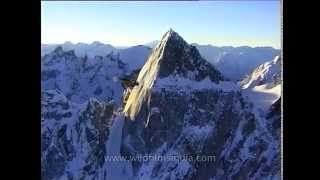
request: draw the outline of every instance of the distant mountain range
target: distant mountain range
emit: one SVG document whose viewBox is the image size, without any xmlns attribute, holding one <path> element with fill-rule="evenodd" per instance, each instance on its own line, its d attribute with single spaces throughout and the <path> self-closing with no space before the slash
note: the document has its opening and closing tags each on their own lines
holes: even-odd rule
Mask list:
<svg viewBox="0 0 320 180">
<path fill-rule="evenodd" d="M 209 45 L 201 45 L 194 43 L 190 45 L 196 46 L 199 51 L 202 57 L 213 65 L 224 74 L 224 76 L 230 79 L 235 81 L 242 80 L 247 75 L 256 67 L 261 64 L 271 59 L 280 54 L 280 50 L 269 47 L 255 47 L 243 46 L 239 47 L 225 46 L 220 47 Z M 154 48 L 159 41 L 156 40 L 151 42 L 144 45 L 135 46 L 131 47 L 126 47 L 118 48 L 108 44 L 104 44 L 97 41 L 90 44 L 80 43 L 74 44 L 70 42 L 65 42 L 64 44 L 60 44 L 64 50 L 74 50 L 77 56 L 86 56 L 93 57 L 96 55 L 100 56 L 104 56 L 112 52 L 119 52 L 123 56 L 127 56 L 132 53 L 138 53 L 140 54 L 131 56 L 139 58 L 135 60 L 140 65 L 143 63 L 150 53 L 152 48 Z M 42 56 L 47 53 L 53 51 L 59 44 L 42 44 Z M 134 68 L 139 67 L 135 65 Z"/>
<path fill-rule="evenodd" d="M 210 45 L 204 45 L 192 44 L 197 47 L 202 56 L 219 69 L 224 75 L 232 80 L 241 80 L 255 68 L 259 65 L 274 58 L 275 56 L 280 55 L 280 50 L 269 47 L 255 47 L 253 48 L 248 46 L 234 47 L 227 46 L 223 47 L 218 47 Z"/>
<path fill-rule="evenodd" d="M 78 43 L 74 44 L 68 41 L 62 44 L 41 44 L 41 54 L 42 56 L 49 53 L 53 51 L 56 47 L 61 46 L 65 51 L 74 50 L 76 55 L 82 57 L 86 55 L 90 57 L 94 57 L 95 55 L 104 56 L 108 54 L 113 51 L 116 51 L 116 47 L 115 49 L 112 45 L 106 44 L 104 44 L 100 42 L 96 41 L 90 44 L 84 43 Z"/>
</svg>

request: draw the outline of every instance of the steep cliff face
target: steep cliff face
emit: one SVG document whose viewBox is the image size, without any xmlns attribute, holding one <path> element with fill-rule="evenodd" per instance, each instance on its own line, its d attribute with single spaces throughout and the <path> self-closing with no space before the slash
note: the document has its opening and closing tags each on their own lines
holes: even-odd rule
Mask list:
<svg viewBox="0 0 320 180">
<path fill-rule="evenodd" d="M 268 129 L 272 135 L 275 139 L 279 140 L 281 135 L 281 98 L 280 98 L 275 102 L 273 103 L 268 112 L 266 117 L 267 119 L 267 123 Z"/>
<path fill-rule="evenodd" d="M 252 104 L 247 102 L 242 96 L 240 87 L 229 81 L 225 81 L 220 72 L 202 58 L 196 48 L 187 44 L 176 32 L 169 30 L 158 44 L 141 70 L 137 79 L 139 85 L 133 88 L 123 111 L 126 116 L 122 134 L 121 154 L 131 160 L 134 179 L 254 179 L 280 179 L 280 167 L 279 140 L 273 137 L 268 129 L 266 117 L 260 115 L 253 110 Z M 137 160 L 140 156 L 165 157 L 171 160 Z M 181 157 L 188 157 L 182 161 Z M 173 160 L 173 156 L 179 159 Z"/>
</svg>

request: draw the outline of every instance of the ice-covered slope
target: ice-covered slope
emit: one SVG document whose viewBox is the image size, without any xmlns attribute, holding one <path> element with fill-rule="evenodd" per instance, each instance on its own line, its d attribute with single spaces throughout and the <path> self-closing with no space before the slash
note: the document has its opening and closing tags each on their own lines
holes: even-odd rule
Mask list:
<svg viewBox="0 0 320 180">
<path fill-rule="evenodd" d="M 281 79 L 280 75 L 281 66 L 280 61 L 280 56 L 276 56 L 273 60 L 267 62 L 260 65 L 249 74 L 241 83 L 242 88 L 246 89 L 247 88 L 253 88 L 253 87 L 265 84 L 270 84 L 270 85 L 279 83 Z"/>
<path fill-rule="evenodd" d="M 273 103 L 278 100 L 281 95 L 281 61 L 280 56 L 276 56 L 274 59 L 258 66 L 254 71 L 242 81 L 241 80 L 240 84 L 243 89 L 244 94 L 254 103 L 255 107 L 264 111 L 268 110 Z"/>
<path fill-rule="evenodd" d="M 141 161 L 132 161 L 133 179 L 200 179 L 205 180 L 214 179 L 218 180 L 233 179 L 280 179 L 280 152 L 278 138 L 273 138 L 267 122 L 267 118 L 256 113 L 252 105 L 243 98 L 240 87 L 229 81 L 225 81 L 223 76 L 210 64 L 203 59 L 195 47 L 188 44 L 175 32 L 170 30 L 163 37 L 152 53 L 140 72 L 137 80 L 140 84 L 135 87 L 130 94 L 124 109 L 126 116 L 122 137 L 121 154 L 127 158 L 146 156 L 168 158 L 176 157 L 180 159 L 187 156 L 187 159 L 179 160 L 166 160 L 162 161 L 149 159 Z M 207 158 L 207 161 L 198 161 L 197 157 Z"/>
</svg>

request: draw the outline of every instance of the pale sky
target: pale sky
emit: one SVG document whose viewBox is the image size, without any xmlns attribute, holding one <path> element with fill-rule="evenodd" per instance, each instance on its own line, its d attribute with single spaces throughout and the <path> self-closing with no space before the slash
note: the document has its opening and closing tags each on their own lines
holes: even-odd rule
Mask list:
<svg viewBox="0 0 320 180">
<path fill-rule="evenodd" d="M 41 27 L 42 31 L 41 35 L 42 43 L 61 43 L 68 41 L 75 43 L 81 42 L 90 43 L 94 41 L 98 41 L 116 46 L 129 46 L 143 44 L 155 40 L 159 40 L 165 32 L 171 28 L 177 32 L 189 43 L 209 44 L 217 46 L 241 46 L 245 45 L 252 46 L 271 46 L 279 49 L 281 45 L 280 6 L 280 1 L 215 1 L 171 2 L 167 1 L 163 2 L 152 2 L 140 1 L 132 2 L 98 1 L 94 2 L 84 1 L 75 2 L 67 1 L 63 2 L 45 1 L 41 1 Z"/>
</svg>

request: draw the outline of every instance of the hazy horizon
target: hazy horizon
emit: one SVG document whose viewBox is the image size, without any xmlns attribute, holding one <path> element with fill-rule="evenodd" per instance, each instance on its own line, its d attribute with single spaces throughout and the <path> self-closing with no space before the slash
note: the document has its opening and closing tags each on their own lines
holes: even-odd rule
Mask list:
<svg viewBox="0 0 320 180">
<path fill-rule="evenodd" d="M 75 43 L 84 43 L 91 44 L 92 42 L 97 41 L 117 47 L 128 47 L 138 45 L 143 45 L 152 41 L 161 39 L 162 35 L 170 28 L 174 29 L 177 32 L 189 43 L 196 43 L 202 45 L 210 45 L 219 47 L 226 46 L 272 47 L 280 50 L 281 44 L 280 11 L 280 1 L 242 1 L 238 2 L 208 1 L 182 2 L 144 2 L 146 1 L 134 2 L 70 2 L 46 2 L 42 1 L 41 4 L 41 43 L 46 44 L 62 44 L 68 41 Z"/>
<path fill-rule="evenodd" d="M 96 42 L 101 43 L 105 45 L 110 45 L 116 48 L 127 48 L 135 46 L 144 45 L 144 46 L 148 46 L 148 43 L 150 43 L 156 41 L 160 41 L 158 40 L 151 41 L 143 44 L 141 43 L 137 43 L 139 44 L 125 46 L 121 45 L 114 45 L 110 43 L 104 42 L 100 42 L 102 41 L 97 40 L 90 42 L 76 42 L 68 41 L 67 39 L 67 41 L 60 43 L 43 43 L 41 42 L 42 45 L 60 45 L 68 43 L 72 43 L 73 45 L 80 44 L 92 44 Z M 211 46 L 220 48 L 225 47 L 231 47 L 235 48 L 244 47 L 256 48 L 263 47 L 270 47 L 275 49 L 279 49 L 281 48 L 277 48 L 270 46 L 258 46 L 242 45 L 238 46 L 226 45 L 221 45 L 221 46 L 210 44 L 202 44 L 195 42 L 187 42 L 192 45 L 192 44 L 196 44 L 202 46 Z"/>
</svg>

